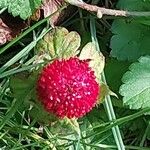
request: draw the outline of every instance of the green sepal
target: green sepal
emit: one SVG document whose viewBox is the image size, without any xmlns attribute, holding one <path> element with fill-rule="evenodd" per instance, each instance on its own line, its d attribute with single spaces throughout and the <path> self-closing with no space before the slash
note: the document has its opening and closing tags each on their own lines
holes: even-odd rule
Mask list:
<svg viewBox="0 0 150 150">
<path fill-rule="evenodd" d="M 68 126 L 79 135 L 80 135 L 80 128 L 78 122 L 76 118 L 68 119 L 70 118 L 65 118 L 65 120 Z"/>
<path fill-rule="evenodd" d="M 29 101 L 33 99 L 32 95 L 33 95 L 35 91 L 35 87 L 38 74 L 38 72 L 35 72 L 31 74 L 32 73 L 26 72 L 21 72 L 23 73 L 16 74 L 16 75 L 11 77 L 10 80 L 10 86 L 13 96 L 14 97 L 19 101 L 24 94 L 26 93 L 26 99 L 24 99 L 24 102 L 23 100 L 21 107 L 20 105 L 20 109 L 22 106 L 23 108 L 26 107 L 28 108 L 30 104 L 29 105 Z"/>
<path fill-rule="evenodd" d="M 32 109 L 30 110 L 29 115 L 33 118 L 38 122 L 43 125 L 49 125 L 54 122 L 58 120 L 58 118 L 54 115 L 52 113 L 46 112 L 41 104 L 36 100 L 36 102 L 31 104 L 34 104 L 32 105 Z"/>
<path fill-rule="evenodd" d="M 94 72 L 98 82 L 102 81 L 101 80 L 100 74 L 101 74 L 104 68 L 105 62 L 104 55 L 103 57 L 102 53 L 97 51 L 94 43 L 90 42 L 86 44 L 83 48 L 80 54 L 79 58 L 82 60 L 90 60 L 89 64 L 91 68 L 92 68 Z"/>
<path fill-rule="evenodd" d="M 103 83 L 100 83 L 100 90 L 99 94 L 100 92 L 99 97 L 97 101 L 97 104 L 104 103 L 102 102 L 106 99 L 104 98 L 109 95 L 114 96 L 118 98 L 117 94 L 110 90 L 109 86 Z"/>
<path fill-rule="evenodd" d="M 77 119 L 72 119 L 66 118 L 60 119 L 62 118 L 57 118 L 57 120 L 50 123 L 49 123 L 48 127 L 49 125 L 49 131 L 50 129 L 51 133 L 59 136 L 62 136 L 75 139 L 80 135 L 80 130 L 79 125 L 77 121 Z"/>
<path fill-rule="evenodd" d="M 66 28 L 62 27 L 56 27 L 53 29 L 42 38 L 37 44 L 35 48 L 35 53 L 38 55 L 43 55 L 48 54 L 50 58 L 48 59 L 55 58 L 61 58 L 68 59 L 68 58 L 76 56 L 79 52 L 78 48 L 79 50 L 81 40 L 80 36 L 77 32 L 73 31 L 69 32 Z"/>
</svg>

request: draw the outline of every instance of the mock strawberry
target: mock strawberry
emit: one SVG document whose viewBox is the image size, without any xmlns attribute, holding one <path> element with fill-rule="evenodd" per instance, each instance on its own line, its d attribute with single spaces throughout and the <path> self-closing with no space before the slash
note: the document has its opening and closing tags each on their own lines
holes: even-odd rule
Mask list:
<svg viewBox="0 0 150 150">
<path fill-rule="evenodd" d="M 54 114 L 59 117 L 62 118 L 66 117 L 71 118 L 78 118 L 83 116 L 92 109 L 95 105 L 99 94 L 100 88 L 97 82 L 96 83 L 96 78 L 93 71 L 91 67 L 89 67 L 89 61 L 85 60 L 81 60 L 78 58 L 71 58 L 67 60 L 63 59 L 59 60 L 57 59 L 52 62 L 44 67 L 39 76 L 39 78 L 37 84 L 37 92 L 38 98 L 44 106 L 47 111 Z"/>
</svg>

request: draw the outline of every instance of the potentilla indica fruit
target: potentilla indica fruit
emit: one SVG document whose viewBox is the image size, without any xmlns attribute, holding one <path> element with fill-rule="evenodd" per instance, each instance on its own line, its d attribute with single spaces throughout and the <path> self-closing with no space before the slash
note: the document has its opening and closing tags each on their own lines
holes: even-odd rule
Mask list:
<svg viewBox="0 0 150 150">
<path fill-rule="evenodd" d="M 93 108 L 96 104 L 96 102 L 98 98 L 100 89 L 99 85 L 96 80 L 96 78 L 92 69 L 89 65 L 89 60 L 80 60 L 80 59 L 76 57 L 74 58 L 72 57 L 68 59 L 57 59 L 52 62 L 44 67 L 39 76 L 37 83 L 37 92 L 38 98 L 44 106 L 47 112 L 48 112 L 52 113 L 60 118 L 65 118 L 63 117 L 72 118 L 78 118 L 83 116 Z"/>
</svg>

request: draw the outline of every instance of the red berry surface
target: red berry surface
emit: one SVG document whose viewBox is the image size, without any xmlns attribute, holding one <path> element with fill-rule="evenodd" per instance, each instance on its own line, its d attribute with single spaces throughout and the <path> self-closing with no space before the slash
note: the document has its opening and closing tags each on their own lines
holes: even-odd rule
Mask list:
<svg viewBox="0 0 150 150">
<path fill-rule="evenodd" d="M 90 66 L 89 68 L 89 62 L 86 60 L 81 60 L 78 58 L 71 58 L 67 60 L 62 59 L 58 61 L 58 59 L 47 65 L 42 70 L 37 83 L 37 92 L 38 98 L 44 106 L 46 110 L 47 111 L 54 114 L 59 117 L 62 118 L 66 117 L 71 118 L 78 118 L 83 116 L 92 109 L 95 105 L 99 94 L 100 88 L 97 82 L 96 83 L 96 78 L 94 74 L 94 70 L 93 72 Z"/>
</svg>

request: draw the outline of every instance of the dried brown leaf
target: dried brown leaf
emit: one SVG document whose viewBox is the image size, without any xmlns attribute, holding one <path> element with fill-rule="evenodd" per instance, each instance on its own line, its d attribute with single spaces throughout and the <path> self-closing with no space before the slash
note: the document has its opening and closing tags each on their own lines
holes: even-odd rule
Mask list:
<svg viewBox="0 0 150 150">
<path fill-rule="evenodd" d="M 41 9 L 43 9 L 44 13 L 44 17 L 46 17 L 57 11 L 63 4 L 64 2 L 64 0 L 44 0 L 42 5 Z M 59 12 L 57 13 L 50 18 L 50 23 L 53 27 L 56 23 L 58 23 L 60 18 L 61 18 L 62 15 L 63 17 L 62 11 L 61 13 Z"/>
<path fill-rule="evenodd" d="M 6 43 L 6 42 L 11 40 L 12 38 L 11 31 L 9 27 L 3 22 L 1 18 L 0 19 L 0 45 L 2 45 Z"/>
<path fill-rule="evenodd" d="M 17 17 L 14 17 L 7 13 L 5 13 L 1 15 L 0 22 L 0 45 L 2 45 L 9 41 L 10 41 L 14 38 L 20 34 L 20 32 L 28 26 L 27 23 L 24 23 L 26 22 Z"/>
</svg>

